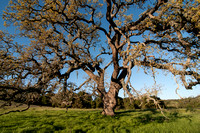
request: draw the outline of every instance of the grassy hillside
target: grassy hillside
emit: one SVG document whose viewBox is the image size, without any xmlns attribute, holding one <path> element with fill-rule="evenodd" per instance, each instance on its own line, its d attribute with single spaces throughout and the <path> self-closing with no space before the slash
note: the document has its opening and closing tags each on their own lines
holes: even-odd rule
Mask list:
<svg viewBox="0 0 200 133">
<path fill-rule="evenodd" d="M 93 133 L 95 132 L 99 132 L 106 133 L 104 132 L 112 133 L 112 132 L 129 133 L 127 132 L 136 133 L 147 132 L 145 133 L 153 132 L 185 132 L 200 133 L 200 110 L 187 111 L 184 109 L 180 109 L 176 110 L 172 109 L 167 111 L 166 114 L 170 119 L 169 120 L 163 117 L 159 111 L 153 110 L 122 110 L 118 111 L 114 117 L 105 116 L 101 115 L 101 110 L 95 109 L 79 110 L 81 109 L 71 109 L 67 112 L 63 109 L 59 108 L 39 107 L 31 107 L 28 111 L 22 112 L 11 113 L 6 115 L 0 116 L 0 130 L 2 133 L 13 132 L 71 132 L 89 132 Z"/>
<path fill-rule="evenodd" d="M 164 102 L 167 108 L 189 108 L 187 109 L 196 108 L 200 108 L 200 96 L 196 96 L 198 97 L 191 97 L 182 99 L 174 100 L 164 100 Z"/>
</svg>

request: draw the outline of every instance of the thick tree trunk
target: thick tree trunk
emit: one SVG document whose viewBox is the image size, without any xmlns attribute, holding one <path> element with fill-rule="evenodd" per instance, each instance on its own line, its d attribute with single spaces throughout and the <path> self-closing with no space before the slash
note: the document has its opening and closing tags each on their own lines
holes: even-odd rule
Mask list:
<svg viewBox="0 0 200 133">
<path fill-rule="evenodd" d="M 104 105 L 102 114 L 105 115 L 113 116 L 115 115 L 114 111 L 117 104 L 117 102 L 118 93 L 119 87 L 118 89 L 119 85 L 116 86 L 116 83 L 111 83 L 110 89 L 109 89 L 108 93 L 106 93 L 103 97 L 103 103 Z"/>
</svg>

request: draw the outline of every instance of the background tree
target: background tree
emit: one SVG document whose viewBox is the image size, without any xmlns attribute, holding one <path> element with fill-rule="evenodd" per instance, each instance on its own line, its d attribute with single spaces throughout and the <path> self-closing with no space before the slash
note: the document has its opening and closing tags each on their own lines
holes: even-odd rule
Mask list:
<svg viewBox="0 0 200 133">
<path fill-rule="evenodd" d="M 13 90 L 19 92 L 22 90 L 39 90 L 39 93 L 46 93 L 60 88 L 66 91 L 67 87 L 67 80 L 72 72 L 81 69 L 90 77 L 86 81 L 92 80 L 97 83 L 96 90 L 101 97 L 104 105 L 102 113 L 106 115 L 114 115 L 114 110 L 116 106 L 119 90 L 123 88 L 129 96 L 133 97 L 136 92 L 131 84 L 130 79 L 132 74 L 131 69 L 135 67 L 142 67 L 145 71 L 150 69 L 152 77 L 155 77 L 155 70 L 160 69 L 171 73 L 182 81 L 186 89 L 192 89 L 192 87 L 200 83 L 199 68 L 199 20 L 199 1 L 195 0 L 191 1 L 187 0 L 184 1 L 180 0 L 175 1 L 159 0 L 152 1 L 138 0 L 107 0 L 103 1 L 93 0 L 41 0 L 43 1 L 35 0 L 11 0 L 10 4 L 4 14 L 4 18 L 8 25 L 12 23 L 18 27 L 19 33 L 22 36 L 30 39 L 30 44 L 16 46 L 20 47 L 13 52 L 18 56 L 14 56 L 19 65 L 13 68 L 15 78 L 2 78 L 7 82 L 1 82 L 2 91 Z M 108 88 L 105 87 L 105 72 L 108 67 L 112 68 L 112 73 L 110 76 L 110 84 Z M 144 12 L 140 15 L 136 14 L 136 11 L 142 11 Z M 17 90 L 20 84 L 20 91 Z"/>
</svg>

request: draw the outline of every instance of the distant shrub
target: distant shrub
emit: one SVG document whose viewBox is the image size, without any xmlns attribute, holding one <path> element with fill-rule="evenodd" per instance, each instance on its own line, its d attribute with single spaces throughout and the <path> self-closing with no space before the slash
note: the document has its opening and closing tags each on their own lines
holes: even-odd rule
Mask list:
<svg viewBox="0 0 200 133">
<path fill-rule="evenodd" d="M 116 110 L 121 109 L 125 108 L 124 107 L 124 105 L 123 98 L 119 97 L 118 96 L 117 101 Z"/>
<path fill-rule="evenodd" d="M 131 100 L 128 98 L 124 98 L 123 100 L 124 104 L 124 108 L 127 109 L 153 109 L 158 108 L 157 105 L 155 105 L 154 101 L 150 99 L 147 98 L 147 97 L 143 97 L 139 100 L 140 99 L 135 99 Z M 159 97 L 153 96 L 151 97 L 154 98 L 157 102 L 158 100 L 159 105 L 163 108 L 166 108 L 164 101 L 162 101 Z"/>
<path fill-rule="evenodd" d="M 97 108 L 103 108 L 103 101 L 100 97 L 96 97 L 94 100 L 96 107 Z"/>
<path fill-rule="evenodd" d="M 39 100 L 41 105 L 46 106 L 51 106 L 51 102 L 50 101 L 51 98 L 47 96 L 43 95 L 44 96 L 41 96 Z"/>
<path fill-rule="evenodd" d="M 96 102 L 92 100 L 91 103 L 91 108 L 96 108 Z"/>
<path fill-rule="evenodd" d="M 130 98 L 124 98 L 123 101 L 125 110 L 126 109 L 136 109 L 135 106 L 135 105 L 134 101 L 129 99 Z"/>
</svg>

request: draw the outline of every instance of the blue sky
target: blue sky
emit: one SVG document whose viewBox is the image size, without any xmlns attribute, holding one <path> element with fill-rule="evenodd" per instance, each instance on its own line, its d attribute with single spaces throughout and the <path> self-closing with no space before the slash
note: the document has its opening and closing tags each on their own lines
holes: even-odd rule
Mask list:
<svg viewBox="0 0 200 133">
<path fill-rule="evenodd" d="M 156 78 L 157 84 L 161 85 L 161 92 L 157 95 L 162 99 L 178 99 L 179 97 L 175 92 L 177 85 L 173 78 L 174 77 L 170 74 L 169 73 L 166 77 L 161 71 L 157 71 L 160 73 L 156 75 Z M 132 74 L 131 81 L 133 86 L 138 90 L 142 89 L 142 88 L 151 86 L 155 83 L 154 82 L 152 77 L 145 74 L 144 73 L 143 71 L 137 68 L 135 68 L 132 70 Z M 194 90 L 187 90 L 182 86 L 180 86 L 178 93 L 183 97 L 194 97 L 198 95 L 200 95 L 200 85 L 197 86 L 192 89 Z M 15 29 L 14 27 L 6 28 L 3 25 L 4 21 L 3 23 L 2 15 L 3 11 L 8 4 L 8 0 L 0 0 L 0 30 L 6 30 L 10 33 L 14 33 Z M 82 76 L 88 76 L 81 71 L 79 71 L 79 75 L 83 75 L 77 78 L 76 73 L 72 74 L 69 80 L 77 83 L 77 85 L 82 83 L 84 80 Z M 20 43 L 26 43 L 26 40 L 18 39 L 16 40 Z M 120 91 L 119 96 L 123 97 L 123 91 Z M 109 71 L 112 69 L 110 68 L 109 68 L 107 73 L 110 74 Z"/>
</svg>

